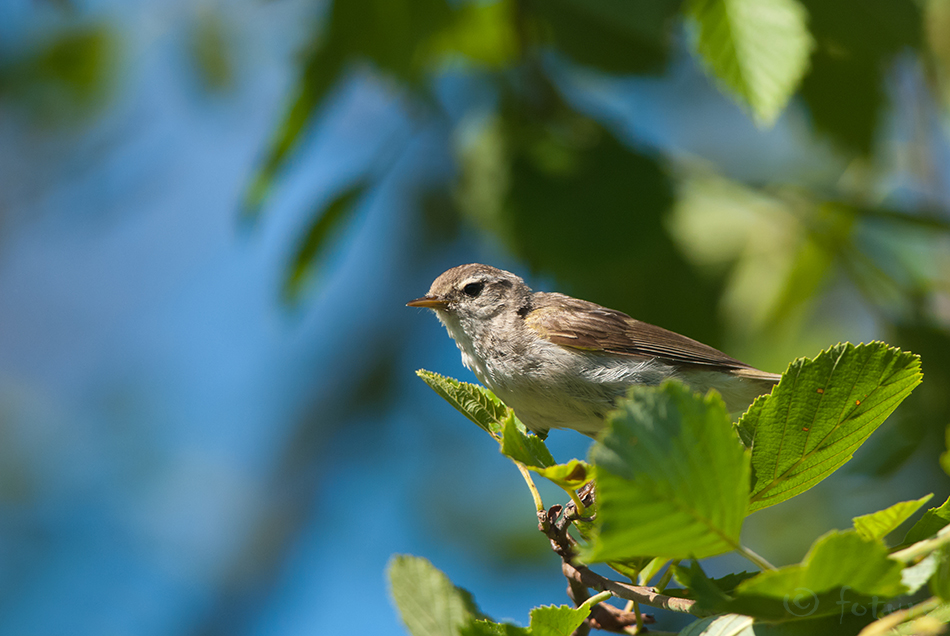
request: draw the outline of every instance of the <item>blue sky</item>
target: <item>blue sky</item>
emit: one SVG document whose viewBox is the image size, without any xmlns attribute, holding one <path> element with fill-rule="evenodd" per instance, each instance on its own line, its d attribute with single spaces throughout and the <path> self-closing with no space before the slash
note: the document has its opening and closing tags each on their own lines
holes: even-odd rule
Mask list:
<svg viewBox="0 0 950 636">
<path fill-rule="evenodd" d="M 532 605 L 565 602 L 563 582 L 546 566 L 517 562 L 504 569 L 446 530 L 475 509 L 501 510 L 513 536 L 533 523 L 530 500 L 513 468 L 481 433 L 439 401 L 412 373 L 421 366 L 471 380 L 454 347 L 430 313 L 402 307 L 446 267 L 474 259 L 517 268 L 504 251 L 468 227 L 451 247 L 422 254 L 408 207 L 420 176 L 444 169 L 440 129 L 409 133 L 387 85 L 358 70 L 337 90 L 313 132 L 306 137 L 255 227 L 238 222 L 240 199 L 278 119 L 295 74 L 294 58 L 312 17 L 307 2 L 239 0 L 212 4 L 235 35 L 237 77 L 232 90 L 218 95 L 201 90 L 185 53 L 185 35 L 198 10 L 189 2 L 85 2 L 79 20 L 109 19 L 121 37 L 118 79 L 106 109 L 79 127 L 44 127 L 0 102 L 0 545 L 0 633 L 23 634 L 277 634 L 349 633 L 402 634 L 387 596 L 383 570 L 391 553 L 423 554 L 473 593 L 488 614 L 524 622 Z M 801 139 L 802 114 L 794 109 L 773 132 L 758 132 L 738 109 L 707 86 L 694 107 L 684 86 L 700 73 L 684 58 L 671 79 L 611 82 L 577 73 L 564 75 L 565 86 L 584 86 L 592 112 L 637 123 L 624 127 L 632 142 L 661 146 L 680 156 L 707 156 L 743 177 L 786 170 L 818 142 Z M 359 177 L 366 164 L 393 135 L 406 140 L 390 174 L 367 199 L 303 303 L 292 310 L 280 304 L 280 285 L 294 241 L 313 209 Z M 54 9 L 25 0 L 0 6 L 0 41 L 32 37 L 64 21 Z M 381 407 L 350 396 L 348 386 L 364 366 L 391 353 L 397 373 Z M 752 155 L 773 154 L 775 163 L 729 164 L 729 144 L 759 147 Z M 551 436 L 556 456 L 583 455 L 587 440 L 568 433 Z M 448 102 L 469 98 L 465 88 L 446 79 L 441 91 Z M 684 124 L 709 119 L 725 122 L 706 138 Z M 446 497 L 446 513 L 423 506 L 428 496 Z M 781 519 L 765 517 L 752 536 Z"/>
</svg>

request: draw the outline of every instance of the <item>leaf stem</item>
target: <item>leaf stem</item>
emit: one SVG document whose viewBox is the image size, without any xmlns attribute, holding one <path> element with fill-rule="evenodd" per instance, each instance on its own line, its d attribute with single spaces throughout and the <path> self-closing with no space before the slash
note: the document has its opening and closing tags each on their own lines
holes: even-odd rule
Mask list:
<svg viewBox="0 0 950 636">
<path fill-rule="evenodd" d="M 571 489 L 564 489 L 569 495 L 576 508 L 576 513 L 577 517 L 583 517 L 586 508 L 580 499 L 575 491 Z"/>
<path fill-rule="evenodd" d="M 585 601 L 582 604 L 578 609 L 591 608 L 595 605 L 612 597 L 613 597 L 613 593 L 609 591 L 603 591 L 590 597 Z"/>
<path fill-rule="evenodd" d="M 777 568 L 765 559 L 750 549 L 740 544 L 738 544 L 735 549 L 737 553 L 746 558 L 753 563 L 763 571 L 776 570 Z"/>
<path fill-rule="evenodd" d="M 532 495 L 537 512 L 540 513 L 545 510 L 540 494 L 527 468 L 519 462 L 514 462 L 521 473 Z"/>
</svg>

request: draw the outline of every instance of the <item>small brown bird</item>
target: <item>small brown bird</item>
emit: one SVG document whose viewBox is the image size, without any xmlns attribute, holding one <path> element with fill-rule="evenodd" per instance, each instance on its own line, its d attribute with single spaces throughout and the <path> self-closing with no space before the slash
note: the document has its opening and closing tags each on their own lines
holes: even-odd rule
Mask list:
<svg viewBox="0 0 950 636">
<path fill-rule="evenodd" d="M 407 306 L 432 308 L 460 349 L 464 364 L 515 413 L 528 428 L 542 435 L 552 428 L 570 428 L 594 436 L 603 426 L 606 415 L 633 384 L 655 385 L 668 378 L 677 378 L 701 393 L 713 387 L 722 394 L 730 413 L 743 412 L 758 395 L 769 392 L 781 376 L 761 371 L 697 341 L 596 304 L 557 293 L 533 292 L 518 275 L 486 265 L 467 264 L 446 271 L 434 281 L 427 295 L 409 302 Z"/>
</svg>

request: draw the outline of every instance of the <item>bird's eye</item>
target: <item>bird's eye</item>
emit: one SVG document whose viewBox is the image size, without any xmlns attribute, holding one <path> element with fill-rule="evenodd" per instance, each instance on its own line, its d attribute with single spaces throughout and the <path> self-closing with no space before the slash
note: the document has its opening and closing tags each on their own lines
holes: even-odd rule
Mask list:
<svg viewBox="0 0 950 636">
<path fill-rule="evenodd" d="M 482 291 L 484 287 L 484 282 L 474 282 L 470 283 L 463 287 L 462 291 L 467 295 L 474 298 L 478 296 Z"/>
</svg>

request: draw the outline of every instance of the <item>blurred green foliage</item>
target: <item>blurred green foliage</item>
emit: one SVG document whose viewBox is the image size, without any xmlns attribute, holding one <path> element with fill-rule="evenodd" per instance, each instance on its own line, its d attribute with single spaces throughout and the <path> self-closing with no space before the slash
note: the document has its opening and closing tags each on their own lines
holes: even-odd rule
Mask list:
<svg viewBox="0 0 950 636">
<path fill-rule="evenodd" d="M 314 28 L 295 88 L 245 199 L 247 215 L 257 218 L 282 169 L 318 116 L 329 92 L 357 67 L 387 78 L 415 127 L 441 126 L 448 152 L 457 159 L 455 176 L 419 194 L 419 218 L 428 242 L 450 242 L 461 227 L 473 227 L 495 238 L 534 274 L 554 278 L 560 290 L 597 301 L 721 347 L 728 345 L 758 366 L 779 367 L 832 341 L 860 337 L 850 325 L 836 331 L 823 320 L 829 305 L 838 305 L 838 315 L 871 316 L 891 342 L 921 354 L 929 378 L 950 377 L 946 253 L 950 222 L 939 206 L 940 167 L 927 162 L 947 138 L 933 138 L 924 122 L 907 144 L 917 161 L 909 177 L 921 194 L 895 206 L 880 185 L 892 167 L 884 157 L 885 116 L 891 108 L 896 64 L 914 60 L 931 86 L 932 107 L 946 113 L 950 9 L 942 1 L 876 0 L 856 6 L 841 0 L 773 0 L 753 6 L 744 0 L 602 2 L 511 0 L 484 2 L 350 0 L 334 3 Z M 563 88 L 563 69 L 580 66 L 602 75 L 660 73 L 686 47 L 709 76 L 760 125 L 768 125 L 792 102 L 807 118 L 813 152 L 823 152 L 820 139 L 832 139 L 835 173 L 811 176 L 775 174 L 768 182 L 742 182 L 726 177 L 718 167 L 621 139 L 617 128 L 586 113 Z M 878 444 L 855 464 L 871 474 L 893 471 L 926 440 L 942 442 L 950 408 L 940 381 L 931 381 L 910 402 L 917 407 L 895 426 L 901 443 Z M 338 230 L 352 216 L 354 192 L 349 191 L 314 210 L 309 234 L 296 249 L 287 273 L 287 299 L 298 299 Z M 445 72 L 469 77 L 498 98 L 488 113 L 481 102 L 460 113 L 445 109 L 431 88 Z M 370 188 L 387 173 L 381 169 L 359 188 Z"/>
<path fill-rule="evenodd" d="M 25 50 L 11 50 L 0 56 L 0 100 L 16 102 L 37 123 L 50 124 L 73 121 L 96 112 L 107 95 L 117 57 L 117 42 L 113 31 L 104 23 L 70 27 L 51 35 L 38 44 L 29 44 Z"/>
</svg>

